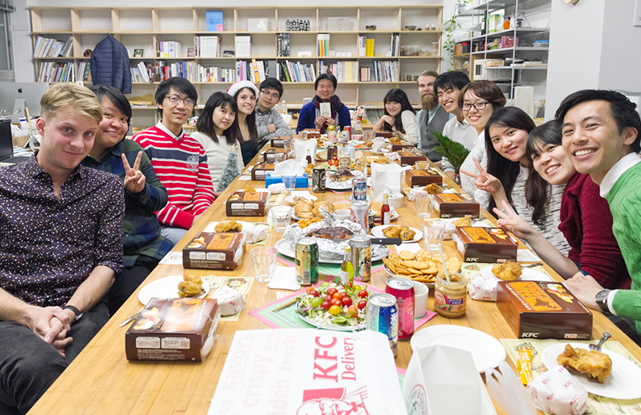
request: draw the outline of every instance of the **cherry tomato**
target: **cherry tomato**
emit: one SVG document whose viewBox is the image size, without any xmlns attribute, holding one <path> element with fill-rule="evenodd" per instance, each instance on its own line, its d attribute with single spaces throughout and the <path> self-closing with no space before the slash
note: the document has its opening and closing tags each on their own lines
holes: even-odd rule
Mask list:
<svg viewBox="0 0 641 415">
<path fill-rule="evenodd" d="M 349 317 L 355 317 L 358 315 L 358 311 L 357 307 L 353 306 L 349 307 L 349 308 L 347 313 Z"/>
<path fill-rule="evenodd" d="M 325 300 L 330 301 L 334 298 L 330 295 L 328 293 L 325 297 Z"/>
<path fill-rule="evenodd" d="M 308 295 L 310 295 L 314 297 L 319 297 L 320 295 L 318 291 L 317 290 L 313 290 L 310 292 L 308 292 Z"/>
<path fill-rule="evenodd" d="M 338 292 L 339 291 L 335 288 L 330 288 L 327 290 L 327 294 L 329 295 L 333 295 L 333 294 Z"/>
<path fill-rule="evenodd" d="M 328 310 L 330 314 L 334 315 L 338 315 L 341 311 L 341 307 L 340 307 L 337 305 L 332 305 Z"/>
<path fill-rule="evenodd" d="M 359 291 L 357 295 L 359 296 L 357 297 L 363 298 L 367 298 L 369 293 L 368 292 L 367 290 L 361 290 L 363 291 Z"/>
<path fill-rule="evenodd" d="M 345 306 L 351 306 L 353 303 L 352 299 L 350 297 L 346 296 L 345 295 L 342 299 L 342 305 Z"/>
<path fill-rule="evenodd" d="M 367 300 L 361 300 L 360 302 L 359 300 L 358 306 L 357 304 L 359 310 L 360 310 L 364 309 L 367 305 Z"/>
<path fill-rule="evenodd" d="M 306 289 L 306 293 L 309 294 L 313 291 L 315 291 L 315 287 L 313 286 L 311 286 Z"/>
<path fill-rule="evenodd" d="M 342 293 L 336 292 L 331 296 L 334 298 L 342 299 L 343 295 L 340 294 Z"/>
<path fill-rule="evenodd" d="M 326 300 L 322 302 L 321 306 L 324 310 L 328 311 L 331 306 L 331 303 L 328 301 Z"/>
<path fill-rule="evenodd" d="M 342 304 L 343 304 L 341 299 L 335 298 L 331 300 L 331 304 L 333 305 L 342 306 Z"/>
<path fill-rule="evenodd" d="M 341 295 L 341 298 L 348 295 L 347 294 L 345 291 L 343 291 L 338 293 Z"/>
<path fill-rule="evenodd" d="M 322 298 L 317 297 L 317 298 L 312 299 L 310 303 L 313 308 L 317 308 L 321 306 L 324 301 Z"/>
</svg>

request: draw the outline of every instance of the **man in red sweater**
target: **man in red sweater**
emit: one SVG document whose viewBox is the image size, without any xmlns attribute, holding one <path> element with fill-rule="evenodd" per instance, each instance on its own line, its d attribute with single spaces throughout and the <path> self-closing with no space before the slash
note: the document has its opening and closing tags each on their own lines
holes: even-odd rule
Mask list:
<svg viewBox="0 0 641 415">
<path fill-rule="evenodd" d="M 212 182 L 204 149 L 198 142 L 184 133 L 182 127 L 192 113 L 197 101 L 197 92 L 194 86 L 184 78 L 172 77 L 160 83 L 155 94 L 155 98 L 161 119 L 157 125 L 141 132 L 132 139 L 142 146 L 150 160 L 156 174 L 168 192 L 168 204 L 156 214 L 162 227 L 161 234 L 175 245 L 179 241 L 215 199 Z"/>
</svg>

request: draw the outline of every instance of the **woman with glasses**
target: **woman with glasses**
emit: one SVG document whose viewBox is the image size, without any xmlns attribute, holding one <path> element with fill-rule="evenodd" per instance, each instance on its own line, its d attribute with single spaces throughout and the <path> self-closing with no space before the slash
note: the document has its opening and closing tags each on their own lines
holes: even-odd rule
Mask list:
<svg viewBox="0 0 641 415">
<path fill-rule="evenodd" d="M 258 152 L 262 146 L 261 141 L 258 136 L 255 111 L 257 98 L 259 92 L 257 87 L 251 81 L 242 81 L 234 83 L 226 92 L 232 97 L 237 109 L 236 117 L 232 125 L 227 132 L 232 142 L 238 140 L 241 144 L 241 150 L 244 165 L 249 164 L 253 158 Z"/>
<path fill-rule="evenodd" d="M 561 200 L 565 185 L 551 186 L 548 200 L 546 204 L 544 218 L 534 221 L 533 217 L 534 209 L 528 203 L 525 191 L 525 185 L 533 161 L 527 155 L 527 148 L 528 136 L 535 127 L 533 120 L 521 109 L 514 107 L 504 107 L 496 110 L 486 123 L 485 132 L 485 144 L 487 152 L 487 170 L 474 160 L 478 170 L 478 174 L 463 171 L 461 172 L 474 178 L 476 187 L 491 194 L 488 210 L 492 212 L 497 206 L 501 209 L 509 206 L 559 251 L 565 256 L 569 252 L 569 246 L 563 234 L 559 232 Z"/>
<path fill-rule="evenodd" d="M 415 145 L 418 145 L 418 128 L 415 111 L 412 107 L 406 94 L 402 89 L 392 89 L 384 96 L 384 114 L 374 127 L 374 130 L 382 130 L 395 132 L 407 141 Z"/>
<path fill-rule="evenodd" d="M 505 97 L 500 89 L 494 82 L 484 80 L 482 81 L 475 81 L 468 84 L 461 90 L 459 105 L 463 113 L 465 121 L 475 129 L 478 136 L 476 143 L 461 166 L 461 172 L 464 170 L 473 174 L 479 173 L 474 161 L 475 158 L 483 169 L 487 168 L 487 153 L 485 145 L 485 127 L 487 122 L 492 115 L 494 111 L 504 106 L 506 101 Z M 478 189 L 475 185 L 475 179 L 464 174 L 461 174 L 461 185 L 464 191 L 474 198 L 482 207 L 487 208 L 489 203 L 489 195 L 486 191 Z"/>
<path fill-rule="evenodd" d="M 337 131 L 351 125 L 351 120 L 349 110 L 340 100 L 338 96 L 334 94 L 337 86 L 337 81 L 335 76 L 331 74 L 325 73 L 318 76 L 315 82 L 315 87 L 316 95 L 311 102 L 303 106 L 300 113 L 296 130 L 298 132 L 307 128 L 315 128 L 320 130 L 321 134 L 326 133 L 328 125 L 334 125 Z M 330 116 L 321 113 L 321 103 L 328 103 L 330 108 Z"/>
</svg>

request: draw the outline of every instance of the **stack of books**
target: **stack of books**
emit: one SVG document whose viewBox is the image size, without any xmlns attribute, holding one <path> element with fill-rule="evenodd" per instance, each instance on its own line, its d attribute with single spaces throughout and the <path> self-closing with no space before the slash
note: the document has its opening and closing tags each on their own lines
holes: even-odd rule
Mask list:
<svg viewBox="0 0 641 415">
<path fill-rule="evenodd" d="M 69 37 L 65 44 L 64 43 L 55 39 L 39 37 L 38 35 L 34 49 L 34 57 L 48 57 L 52 58 L 61 57 L 71 57 L 72 49 L 72 37 Z"/>
<path fill-rule="evenodd" d="M 195 52 L 195 56 L 200 57 L 220 57 L 220 38 L 217 36 L 194 36 Z"/>
<path fill-rule="evenodd" d="M 328 57 L 329 55 L 329 49 L 330 35 L 328 34 L 318 34 L 317 37 L 317 56 L 320 57 Z"/>
</svg>

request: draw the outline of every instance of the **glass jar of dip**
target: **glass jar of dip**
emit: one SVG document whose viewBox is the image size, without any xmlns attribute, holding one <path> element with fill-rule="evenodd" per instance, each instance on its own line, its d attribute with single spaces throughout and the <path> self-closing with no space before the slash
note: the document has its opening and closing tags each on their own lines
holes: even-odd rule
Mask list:
<svg viewBox="0 0 641 415">
<path fill-rule="evenodd" d="M 447 280 L 444 274 L 440 273 L 437 277 L 435 284 L 435 294 L 434 301 L 435 311 L 441 316 L 449 318 L 458 318 L 466 315 L 466 305 L 467 289 L 466 280 L 461 274 L 449 272 L 450 281 Z"/>
</svg>

